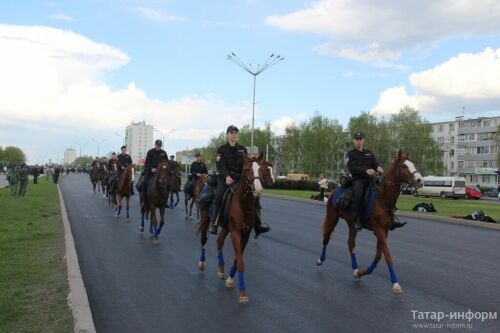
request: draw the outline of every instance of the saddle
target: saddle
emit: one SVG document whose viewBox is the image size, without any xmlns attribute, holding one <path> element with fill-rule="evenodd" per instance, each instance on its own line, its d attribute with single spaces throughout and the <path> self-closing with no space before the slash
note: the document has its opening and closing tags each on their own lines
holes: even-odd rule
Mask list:
<svg viewBox="0 0 500 333">
<path fill-rule="evenodd" d="M 229 222 L 229 206 L 231 202 L 231 199 L 239 184 L 239 181 L 236 181 L 229 186 L 228 187 L 224 193 L 219 211 L 216 220 L 220 221 L 219 222 L 218 226 L 219 225 L 223 227 L 227 225 Z M 213 212 L 216 213 L 218 212 Z"/>
<path fill-rule="evenodd" d="M 192 180 L 188 179 L 188 180 L 185 184 L 183 188 L 183 192 L 187 195 L 191 197 L 193 197 L 193 192 L 194 188 Z"/>
<path fill-rule="evenodd" d="M 352 204 L 354 197 L 354 191 L 352 187 L 352 180 L 344 180 L 343 183 L 341 178 L 341 186 L 336 190 L 334 195 L 331 198 L 333 206 L 339 209 L 351 212 L 351 214 L 353 209 Z M 366 189 L 363 198 L 361 206 L 361 210 L 360 214 L 363 220 L 367 219 L 370 217 L 374 202 L 376 197 L 376 193 L 377 187 L 371 183 Z"/>
</svg>

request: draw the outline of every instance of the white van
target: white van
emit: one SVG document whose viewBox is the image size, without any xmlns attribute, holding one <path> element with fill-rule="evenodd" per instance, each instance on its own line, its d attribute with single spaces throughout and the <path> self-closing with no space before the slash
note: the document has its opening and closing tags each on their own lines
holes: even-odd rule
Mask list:
<svg viewBox="0 0 500 333">
<path fill-rule="evenodd" d="M 429 176 L 423 178 L 421 187 L 416 190 L 416 195 L 421 196 L 439 196 L 443 198 L 451 197 L 452 198 L 465 198 L 465 177 L 447 177 Z"/>
</svg>

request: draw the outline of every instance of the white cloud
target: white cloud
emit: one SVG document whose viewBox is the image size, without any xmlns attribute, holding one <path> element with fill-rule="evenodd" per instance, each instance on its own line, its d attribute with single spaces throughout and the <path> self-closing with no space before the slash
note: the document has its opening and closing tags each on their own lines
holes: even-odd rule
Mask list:
<svg viewBox="0 0 500 333">
<path fill-rule="evenodd" d="M 123 89 L 113 89 L 104 82 L 106 73 L 129 63 L 129 57 L 120 50 L 106 44 L 96 42 L 75 33 L 48 27 L 0 25 L 0 97 L 0 118 L 4 124 L 11 124 L 27 129 L 34 128 L 47 135 L 46 139 L 53 134 L 52 130 L 60 133 L 60 129 L 64 129 L 66 133 L 100 133 L 104 135 L 113 136 L 114 131 L 121 130 L 132 121 L 144 120 L 149 124 L 159 127 L 172 128 L 176 130 L 170 137 L 188 142 L 204 143 L 211 136 L 223 130 L 224 124 L 233 123 L 240 126 L 247 122 L 251 115 L 248 111 L 251 107 L 245 103 L 238 105 L 229 105 L 225 100 L 210 94 L 185 96 L 176 100 L 166 101 L 151 98 L 132 81 Z"/>
<path fill-rule="evenodd" d="M 56 20 L 69 21 L 75 21 L 75 18 L 70 15 L 64 14 L 62 13 L 59 13 L 55 14 L 49 15 L 49 18 Z"/>
<path fill-rule="evenodd" d="M 135 9 L 140 16 L 153 21 L 170 22 L 185 22 L 189 21 L 188 19 L 182 16 L 169 15 L 160 10 L 157 10 L 145 7 L 140 7 Z"/>
<path fill-rule="evenodd" d="M 485 0 L 481 1 L 467 0 L 404 1 L 396 0 L 323 0 L 314 3 L 307 8 L 281 16 L 270 16 L 265 19 L 268 24 L 286 30 L 309 32 L 325 35 L 329 38 L 328 42 L 315 48 L 318 53 L 329 53 L 348 58 L 381 66 L 392 66 L 400 58 L 403 51 L 409 48 L 429 48 L 441 38 L 467 36 L 485 36 L 498 35 L 500 31 L 500 2 L 496 0 Z"/>
<path fill-rule="evenodd" d="M 465 106 L 468 112 L 482 112 L 500 109 L 500 49 L 487 48 L 482 52 L 474 54 L 462 53 L 431 69 L 411 74 L 409 80 L 414 91 L 413 95 L 409 95 L 404 86 L 390 88 L 381 92 L 378 103 L 371 111 L 379 115 L 396 113 L 401 107 L 408 105 L 416 108 L 424 113 L 455 112 Z"/>
</svg>

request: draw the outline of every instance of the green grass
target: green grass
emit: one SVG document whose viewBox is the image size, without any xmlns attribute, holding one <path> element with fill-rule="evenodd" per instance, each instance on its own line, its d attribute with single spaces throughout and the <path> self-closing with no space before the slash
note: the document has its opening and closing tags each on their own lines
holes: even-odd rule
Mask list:
<svg viewBox="0 0 500 333">
<path fill-rule="evenodd" d="M 10 197 L 8 188 L 0 189 L 0 332 L 69 332 L 73 330 L 72 318 L 67 303 L 68 288 L 66 266 L 64 260 L 64 237 L 57 188 L 52 182 L 47 182 L 45 177 L 41 177 L 38 184 L 29 183 L 26 197 Z"/>
<path fill-rule="evenodd" d="M 476 210 L 483 210 L 488 215 L 496 220 L 500 220 L 500 205 L 498 201 L 496 201 L 492 204 L 490 200 L 468 200 L 460 199 L 456 200 L 450 199 L 432 198 L 405 196 L 400 196 L 397 203 L 398 211 L 412 211 L 412 208 L 417 204 L 422 202 L 431 203 L 434 205 L 437 211 L 436 213 L 421 213 L 425 214 L 450 217 L 454 215 L 464 216 Z M 287 190 L 275 189 L 265 189 L 264 193 L 288 196 L 297 198 L 310 199 L 311 195 L 320 193 L 317 191 Z"/>
</svg>

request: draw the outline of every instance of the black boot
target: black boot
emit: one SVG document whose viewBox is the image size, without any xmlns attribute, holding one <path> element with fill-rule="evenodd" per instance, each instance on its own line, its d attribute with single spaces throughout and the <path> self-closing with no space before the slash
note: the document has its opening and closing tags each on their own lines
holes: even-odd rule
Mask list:
<svg viewBox="0 0 500 333">
<path fill-rule="evenodd" d="M 402 227 L 407 224 L 407 222 L 403 222 L 395 221 L 391 224 L 390 229 L 390 230 L 394 230 L 394 229 Z"/>
<path fill-rule="evenodd" d="M 215 222 L 211 221 L 210 223 L 210 227 L 209 230 L 210 234 L 212 234 L 217 235 L 218 233 L 218 226 L 213 223 Z"/>
<path fill-rule="evenodd" d="M 257 239 L 260 234 L 270 231 L 270 226 L 267 224 L 262 222 L 260 208 L 256 208 L 255 217 L 255 223 L 254 228 L 255 234 L 254 238 Z"/>
</svg>

